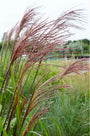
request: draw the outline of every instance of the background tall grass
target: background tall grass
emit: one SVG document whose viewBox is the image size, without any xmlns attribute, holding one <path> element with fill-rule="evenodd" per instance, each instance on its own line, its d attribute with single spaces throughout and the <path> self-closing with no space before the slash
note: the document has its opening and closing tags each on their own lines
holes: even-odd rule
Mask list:
<svg viewBox="0 0 90 136">
<path fill-rule="evenodd" d="M 70 75 L 64 78 L 61 84 L 66 83 L 73 86 L 66 91 L 64 89 L 63 92 L 59 92 L 57 95 L 59 96 L 57 98 L 53 98 L 54 103 L 51 106 L 49 112 L 45 117 L 44 119 L 43 117 L 41 121 L 44 125 L 45 129 L 46 129 L 49 136 L 53 136 L 53 133 L 55 136 L 59 136 L 60 135 L 56 124 L 51 120 L 49 119 L 53 119 L 58 125 L 62 136 L 81 136 L 79 135 L 85 136 L 85 135 L 89 136 L 90 124 L 89 125 L 90 120 L 89 115 L 90 111 L 90 107 L 89 105 L 90 101 L 90 97 L 89 88 L 90 88 L 89 79 L 90 73 L 87 72 L 80 75 Z M 38 122 L 36 129 L 37 132 L 43 135 L 45 135 L 45 133 L 43 128 Z"/>
</svg>

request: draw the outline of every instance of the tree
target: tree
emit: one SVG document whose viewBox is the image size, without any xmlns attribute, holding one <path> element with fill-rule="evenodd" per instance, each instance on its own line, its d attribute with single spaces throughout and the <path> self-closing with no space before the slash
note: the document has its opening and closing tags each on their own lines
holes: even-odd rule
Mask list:
<svg viewBox="0 0 90 136">
<path fill-rule="evenodd" d="M 70 43 L 68 47 L 69 53 L 83 53 L 83 48 L 81 42 L 73 42 L 75 43 Z"/>
</svg>

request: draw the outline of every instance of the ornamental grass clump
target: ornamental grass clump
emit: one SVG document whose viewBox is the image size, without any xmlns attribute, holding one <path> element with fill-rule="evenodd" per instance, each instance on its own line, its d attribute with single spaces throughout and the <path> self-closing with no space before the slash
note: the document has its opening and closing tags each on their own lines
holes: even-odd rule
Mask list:
<svg viewBox="0 0 90 136">
<path fill-rule="evenodd" d="M 84 61 L 88 59 L 85 59 L 77 60 L 77 61 L 73 63 L 61 72 L 61 71 L 51 77 L 45 81 L 43 79 L 48 75 L 50 71 L 46 71 L 44 66 L 44 71 L 42 75 L 39 76 L 38 74 L 42 68 L 43 63 L 42 65 L 43 60 L 47 60 L 49 58 L 48 55 L 49 54 L 53 52 L 58 53 L 56 52 L 61 50 L 60 45 L 64 45 L 68 40 L 68 39 L 72 34 L 69 29 L 73 27 L 81 29 L 80 25 L 75 25 L 75 22 L 81 22 L 82 18 L 81 13 L 82 15 L 82 10 L 74 10 L 65 12 L 59 17 L 55 20 L 50 21 L 47 19 L 42 20 L 38 15 L 37 10 L 37 8 L 30 8 L 25 11 L 25 13 L 20 22 L 17 23 L 11 30 L 11 31 L 6 33 L 4 38 L 2 47 L 1 52 L 1 57 L 0 59 L 1 63 L 0 67 L 1 71 L 1 76 L 3 72 L 3 74 L 2 79 L 0 83 L 0 118 L 1 116 L 0 121 L 1 126 L 0 130 L 1 136 L 6 135 L 21 136 L 25 136 L 28 132 L 33 130 L 34 126 L 38 123 L 39 119 L 47 113 L 49 108 L 52 103 L 51 99 L 53 98 L 55 93 L 59 92 L 64 88 L 68 88 L 68 85 L 61 85 L 59 81 L 66 75 L 74 72 L 78 73 L 82 70 L 87 70 L 88 67 L 85 65 L 83 65 L 82 61 Z M 27 94 L 25 94 L 25 86 L 27 82 L 28 80 L 29 83 L 29 89 L 27 90 Z M 13 41 L 11 47 L 9 47 L 11 40 Z M 27 118 L 30 118 L 28 124 L 27 122 Z M 11 125 L 13 121 L 13 126 L 11 126 Z M 33 72 L 33 75 L 30 74 Z M 5 45 L 6 42 L 6 47 Z M 29 82 L 28 79 L 30 80 Z"/>
</svg>

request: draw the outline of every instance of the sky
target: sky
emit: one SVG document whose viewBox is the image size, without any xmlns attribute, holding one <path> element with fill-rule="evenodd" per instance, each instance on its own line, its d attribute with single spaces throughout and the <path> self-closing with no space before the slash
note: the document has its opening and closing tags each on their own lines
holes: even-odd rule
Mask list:
<svg viewBox="0 0 90 136">
<path fill-rule="evenodd" d="M 50 19 L 54 19 L 58 17 L 61 13 L 68 10 L 72 8 L 75 9 L 79 9 L 77 8 L 84 9 L 85 9 L 85 14 L 87 19 L 87 23 L 85 23 L 83 27 L 86 29 L 82 31 L 80 30 L 72 30 L 70 31 L 74 31 L 75 35 L 71 37 L 71 40 L 76 40 L 85 38 L 90 39 L 90 0 L 0 0 L 0 40 L 2 39 L 3 33 L 11 29 L 22 17 L 24 13 L 26 8 L 30 6 L 40 6 L 40 11 L 42 15 L 45 15 L 45 17 L 50 17 Z"/>
</svg>

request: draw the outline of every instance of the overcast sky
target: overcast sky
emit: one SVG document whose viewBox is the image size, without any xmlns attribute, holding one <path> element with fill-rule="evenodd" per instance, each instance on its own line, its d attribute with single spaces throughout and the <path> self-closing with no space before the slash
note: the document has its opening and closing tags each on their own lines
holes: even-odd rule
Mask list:
<svg viewBox="0 0 90 136">
<path fill-rule="evenodd" d="M 12 28 L 21 18 L 22 17 L 25 10 L 29 5 L 40 6 L 41 6 L 40 12 L 44 14 L 52 19 L 54 19 L 59 16 L 62 12 L 72 8 L 74 7 L 74 9 L 81 8 L 85 9 L 86 10 L 85 13 L 88 21 L 87 22 L 84 26 L 86 30 L 82 31 L 79 30 L 78 32 L 76 31 L 74 32 L 76 32 L 75 36 L 72 37 L 71 40 L 81 39 L 86 38 L 90 39 L 90 0 L 0 0 L 0 40 L 1 40 L 3 33 Z"/>
</svg>

